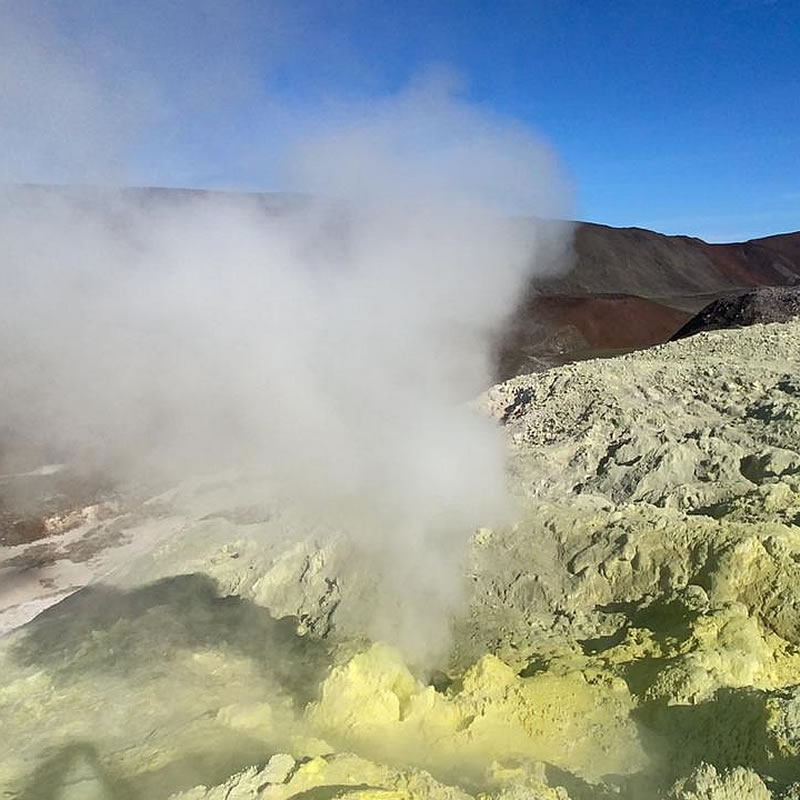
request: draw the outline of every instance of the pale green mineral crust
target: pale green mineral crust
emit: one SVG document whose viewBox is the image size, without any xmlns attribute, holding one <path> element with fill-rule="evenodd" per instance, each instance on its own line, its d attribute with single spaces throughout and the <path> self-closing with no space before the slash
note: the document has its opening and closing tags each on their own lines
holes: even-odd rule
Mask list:
<svg viewBox="0 0 800 800">
<path fill-rule="evenodd" d="M 470 800 L 793 800 L 800 797 L 800 378 L 800 322 L 707 334 L 612 360 L 585 362 L 519 378 L 491 389 L 480 402 L 507 430 L 517 517 L 507 527 L 475 531 L 466 566 L 468 606 L 453 623 L 453 643 L 438 669 L 407 663 L 398 650 L 366 639 L 364 624 L 383 587 L 335 527 L 319 525 L 292 507 L 238 508 L 230 486 L 181 490 L 114 524 L 135 530 L 173 515 L 183 532 L 110 577 L 106 586 L 77 594 L 8 638 L 0 657 L 0 787 L 10 799 L 157 798 L 180 800 Z"/>
</svg>

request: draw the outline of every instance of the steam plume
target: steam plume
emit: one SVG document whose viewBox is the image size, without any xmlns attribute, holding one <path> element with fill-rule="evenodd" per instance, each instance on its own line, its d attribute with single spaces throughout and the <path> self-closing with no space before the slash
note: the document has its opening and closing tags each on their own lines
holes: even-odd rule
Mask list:
<svg viewBox="0 0 800 800">
<path fill-rule="evenodd" d="M 226 466 L 258 468 L 279 476 L 295 495 L 322 508 L 358 509 L 358 534 L 385 577 L 387 589 L 414 598 L 407 628 L 395 625 L 395 638 L 410 648 L 441 636 L 446 615 L 457 598 L 460 557 L 472 527 L 495 519 L 505 505 L 503 447 L 496 429 L 469 409 L 468 400 L 489 383 L 491 343 L 554 231 L 510 215 L 552 218 L 565 213 L 566 190 L 550 150 L 530 132 L 467 103 L 441 81 L 428 80 L 369 104 L 336 106 L 321 119 L 306 118 L 271 169 L 287 187 L 307 193 L 267 210 L 257 198 L 229 195 L 183 197 L 180 201 L 112 190 L 6 190 L 0 200 L 0 362 L 5 384 L 0 410 L 9 439 L 48 448 L 126 478 L 154 471 L 173 477 Z M 92 149 L 91 131 L 110 129 L 103 103 L 85 101 L 84 112 L 98 116 L 69 150 L 85 160 Z M 37 63 L 35 78 L 52 82 L 56 72 Z M 50 83 L 36 95 L 48 103 L 60 90 Z M 73 72 L 84 100 L 97 94 Z"/>
</svg>

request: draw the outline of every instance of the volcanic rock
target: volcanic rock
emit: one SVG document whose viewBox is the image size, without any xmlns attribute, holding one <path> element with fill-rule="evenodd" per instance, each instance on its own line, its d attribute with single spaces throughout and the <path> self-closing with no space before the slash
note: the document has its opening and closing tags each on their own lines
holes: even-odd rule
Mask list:
<svg viewBox="0 0 800 800">
<path fill-rule="evenodd" d="M 490 389 L 480 402 L 507 434 L 510 479 L 517 506 L 509 525 L 473 531 L 465 574 L 468 604 L 453 621 L 453 644 L 434 677 L 430 666 L 409 664 L 397 649 L 365 639 L 364 616 L 383 587 L 337 525 L 285 504 L 260 484 L 258 503 L 237 476 L 188 482 L 98 525 L 96 532 L 170 530 L 155 544 L 5 638 L 0 653 L 0 786 L 9 797 L 59 800 L 67 790 L 109 796 L 197 800 L 289 797 L 415 800 L 667 800 L 792 797 L 800 763 L 800 447 L 800 321 L 705 333 L 617 358 L 585 361 L 514 379 Z"/>
<path fill-rule="evenodd" d="M 718 299 L 709 304 L 677 331 L 671 338 L 677 340 L 703 331 L 742 327 L 760 323 L 785 322 L 800 315 L 800 287 L 760 287 L 751 291 L 732 297 Z"/>
</svg>

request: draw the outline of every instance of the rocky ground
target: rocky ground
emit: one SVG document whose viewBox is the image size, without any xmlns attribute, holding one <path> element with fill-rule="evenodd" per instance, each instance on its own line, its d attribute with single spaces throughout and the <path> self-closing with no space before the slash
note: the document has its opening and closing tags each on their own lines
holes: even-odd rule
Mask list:
<svg viewBox="0 0 800 800">
<path fill-rule="evenodd" d="M 142 496 L 121 493 L 107 514 L 84 517 L 68 535 L 101 544 L 84 563 L 103 576 L 4 638 L 0 659 L 0 796 L 29 800 L 113 798 L 356 800 L 728 800 L 800 798 L 800 321 L 712 332 L 608 360 L 582 362 L 511 380 L 487 391 L 480 404 L 506 431 L 515 515 L 506 527 L 474 531 L 466 565 L 467 603 L 453 623 L 453 643 L 436 666 L 410 664 L 390 645 L 364 637 L 365 618 L 381 595 L 381 583 L 357 556 L 341 528 L 275 499 L 260 481 L 226 474 Z M 38 542 L 8 544 L 0 550 L 0 561 L 24 581 L 25 554 L 47 542 L 54 546 L 50 568 L 71 563 L 72 547 L 56 545 L 58 531 Z M 143 541 L 149 546 L 121 552 L 118 546 Z"/>
<path fill-rule="evenodd" d="M 671 337 L 675 340 L 703 331 L 743 327 L 759 323 L 786 322 L 800 315 L 800 288 L 793 286 L 768 286 L 756 288 L 735 296 L 718 298 L 700 311 Z"/>
</svg>

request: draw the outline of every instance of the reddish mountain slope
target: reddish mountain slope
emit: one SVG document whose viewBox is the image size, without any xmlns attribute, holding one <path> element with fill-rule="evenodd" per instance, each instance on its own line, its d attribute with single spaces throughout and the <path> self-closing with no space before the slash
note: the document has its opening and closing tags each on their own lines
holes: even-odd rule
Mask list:
<svg viewBox="0 0 800 800">
<path fill-rule="evenodd" d="M 638 348 L 666 341 L 695 314 L 715 299 L 735 296 L 759 286 L 800 286 L 800 231 L 732 244 L 712 244 L 686 236 L 668 236 L 639 228 L 617 228 L 589 223 L 578 223 L 568 267 L 556 277 L 532 281 L 527 294 L 510 321 L 498 347 L 498 378 L 573 360 Z"/>
<path fill-rule="evenodd" d="M 691 313 L 632 295 L 537 295 L 532 293 L 519 308 L 504 334 L 497 358 L 498 376 L 507 376 L 537 370 L 572 360 L 613 354 L 648 346 L 665 341 L 691 317 Z"/>
<path fill-rule="evenodd" d="M 604 355 L 666 341 L 696 313 L 716 299 L 735 296 L 759 286 L 800 286 L 800 232 L 777 235 L 741 243 L 710 244 L 696 238 L 664 235 L 637 228 L 616 228 L 583 222 L 576 227 L 572 252 L 566 269 L 555 278 L 532 280 L 528 293 L 509 322 L 498 349 L 497 378 L 504 377 L 576 359 Z"/>
<path fill-rule="evenodd" d="M 709 244 L 699 239 L 682 236 L 668 236 L 637 228 L 615 228 L 582 222 L 576 227 L 572 265 L 564 275 L 538 284 L 540 290 L 548 294 L 592 294 L 625 293 L 662 301 L 672 300 L 692 304 L 692 298 L 702 298 L 760 285 L 790 285 L 800 282 L 800 232 L 785 234 L 735 244 Z M 706 301 L 695 301 L 697 311 Z"/>
</svg>

